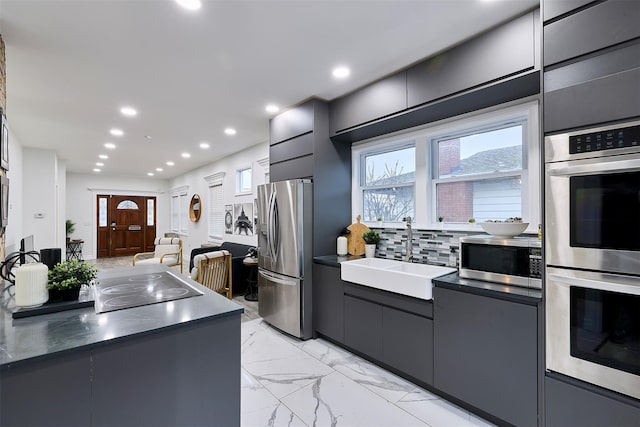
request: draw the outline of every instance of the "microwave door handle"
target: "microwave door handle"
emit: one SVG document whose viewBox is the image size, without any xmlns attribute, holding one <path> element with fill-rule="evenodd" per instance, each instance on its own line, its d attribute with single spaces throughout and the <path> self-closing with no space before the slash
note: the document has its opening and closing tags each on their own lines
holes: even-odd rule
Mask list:
<svg viewBox="0 0 640 427">
<path fill-rule="evenodd" d="M 572 166 L 556 168 L 550 168 L 548 171 L 549 175 L 553 176 L 584 175 L 592 175 L 604 172 L 631 172 L 640 170 L 640 158 L 636 159 L 621 160 L 599 163 L 590 163 L 586 165 Z"/>
</svg>

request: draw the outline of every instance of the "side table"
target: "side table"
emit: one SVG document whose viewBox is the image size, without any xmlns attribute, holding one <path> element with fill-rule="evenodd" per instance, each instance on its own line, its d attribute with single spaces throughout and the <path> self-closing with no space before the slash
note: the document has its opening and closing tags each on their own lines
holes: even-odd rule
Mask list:
<svg viewBox="0 0 640 427">
<path fill-rule="evenodd" d="M 257 272 L 258 262 L 257 258 L 245 257 L 243 260 L 243 265 L 248 268 L 247 283 L 247 289 L 244 298 L 248 301 L 258 301 L 257 276 Z"/>
<path fill-rule="evenodd" d="M 79 261 L 84 261 L 82 252 L 84 240 L 71 240 L 67 242 L 66 255 L 67 253 L 67 261 L 75 259 Z"/>
</svg>

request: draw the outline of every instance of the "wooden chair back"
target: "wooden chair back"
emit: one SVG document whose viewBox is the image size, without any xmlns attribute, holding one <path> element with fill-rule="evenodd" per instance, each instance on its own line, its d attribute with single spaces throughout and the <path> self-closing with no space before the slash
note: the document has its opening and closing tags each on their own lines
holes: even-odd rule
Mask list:
<svg viewBox="0 0 640 427">
<path fill-rule="evenodd" d="M 213 255 L 205 257 L 199 261 L 197 282 L 210 289 L 221 294 L 225 294 L 227 298 L 232 299 L 232 255 L 227 251 L 219 251 Z"/>
</svg>

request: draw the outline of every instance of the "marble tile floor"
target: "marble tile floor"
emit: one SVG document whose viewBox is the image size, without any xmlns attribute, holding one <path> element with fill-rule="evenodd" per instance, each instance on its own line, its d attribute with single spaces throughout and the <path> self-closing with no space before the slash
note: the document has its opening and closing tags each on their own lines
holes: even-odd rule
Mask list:
<svg viewBox="0 0 640 427">
<path fill-rule="evenodd" d="M 492 426 L 492 424 L 389 372 L 322 339 L 300 341 L 282 334 L 260 319 L 255 319 L 242 324 L 241 387 L 241 423 L 242 427 L 265 426 L 275 427 L 288 426 L 384 426 L 457 427 Z"/>
</svg>

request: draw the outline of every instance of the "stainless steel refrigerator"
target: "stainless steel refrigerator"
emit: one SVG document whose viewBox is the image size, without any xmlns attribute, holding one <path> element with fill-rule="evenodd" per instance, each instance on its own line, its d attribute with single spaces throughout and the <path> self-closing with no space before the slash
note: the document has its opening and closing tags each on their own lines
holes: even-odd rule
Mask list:
<svg viewBox="0 0 640 427">
<path fill-rule="evenodd" d="M 291 335 L 304 339 L 312 338 L 312 312 L 311 308 L 312 296 L 312 222 L 312 184 L 310 180 L 289 180 L 262 185 L 258 187 L 258 280 L 259 314 L 266 321 L 275 327 Z"/>
</svg>

